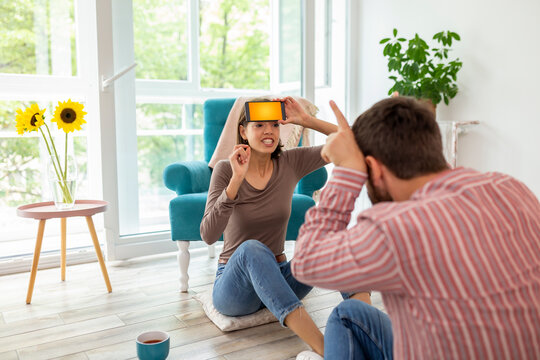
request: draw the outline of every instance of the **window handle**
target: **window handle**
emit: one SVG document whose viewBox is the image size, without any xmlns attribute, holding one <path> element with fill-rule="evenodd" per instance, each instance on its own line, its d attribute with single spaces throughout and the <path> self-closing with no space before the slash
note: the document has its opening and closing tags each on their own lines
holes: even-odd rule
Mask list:
<svg viewBox="0 0 540 360">
<path fill-rule="evenodd" d="M 113 82 L 124 75 L 129 71 L 138 65 L 136 64 L 138 63 L 133 63 L 133 64 L 125 68 L 116 74 L 111 77 L 107 79 L 104 79 L 102 75 L 102 91 L 105 91 L 106 88 L 111 85 L 112 81 Z"/>
</svg>

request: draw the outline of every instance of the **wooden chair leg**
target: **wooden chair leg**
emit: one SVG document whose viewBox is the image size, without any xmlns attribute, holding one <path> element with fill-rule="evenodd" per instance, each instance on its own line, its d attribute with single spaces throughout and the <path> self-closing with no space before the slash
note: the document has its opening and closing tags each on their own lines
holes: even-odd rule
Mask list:
<svg viewBox="0 0 540 360">
<path fill-rule="evenodd" d="M 179 278 L 180 286 L 180 292 L 187 292 L 188 288 L 188 283 L 189 277 L 188 272 L 188 268 L 190 260 L 190 256 L 189 249 L 190 241 L 182 241 L 180 240 L 176 242 L 179 249 L 177 257 L 179 266 L 180 274 Z"/>
<path fill-rule="evenodd" d="M 215 243 L 211 245 L 208 245 L 208 254 L 209 258 L 215 258 Z"/>
<path fill-rule="evenodd" d="M 39 261 L 44 231 L 46 220 L 42 218 L 39 223 L 37 236 L 36 241 L 31 272 L 30 279 L 27 292 L 26 303 L 29 304 L 31 303 L 36 274 Z"/>
<path fill-rule="evenodd" d="M 110 282 L 106 268 L 103 257 L 98 240 L 95 228 L 91 216 L 86 216 L 86 220 L 92 238 L 96 253 L 107 288 L 109 293 L 112 292 L 112 288 Z"/>
<path fill-rule="evenodd" d="M 61 218 L 61 271 L 61 280 L 65 282 L 66 264 L 66 218 Z"/>
</svg>

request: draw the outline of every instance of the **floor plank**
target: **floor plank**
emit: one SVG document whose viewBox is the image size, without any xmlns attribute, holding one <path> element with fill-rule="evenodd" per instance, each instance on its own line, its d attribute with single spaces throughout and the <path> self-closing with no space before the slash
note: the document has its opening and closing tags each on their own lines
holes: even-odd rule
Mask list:
<svg viewBox="0 0 540 360">
<path fill-rule="evenodd" d="M 59 357 L 52 359 L 55 360 L 88 360 L 88 358 L 85 353 L 76 353 L 78 354 L 73 354 Z"/>
<path fill-rule="evenodd" d="M 171 346 L 169 360 L 182 359 L 228 360 L 235 359 L 279 360 L 294 359 L 297 353 L 309 347 L 288 329 L 275 322 L 253 328 L 230 332 L 222 332 L 207 318 L 199 303 L 193 298 L 194 294 L 211 289 L 216 271 L 217 260 L 208 258 L 206 251 L 193 251 L 189 270 L 190 280 L 190 289 L 188 293 L 179 293 L 178 269 L 175 253 L 151 256 L 106 264 L 114 291 L 107 293 L 97 262 L 68 266 L 66 282 L 60 281 L 60 269 L 38 270 L 32 304 L 25 304 L 29 273 L 0 276 L 0 287 L 3 293 L 0 297 L 0 359 L 13 360 L 61 359 L 65 360 L 136 359 L 135 337 L 142 332 L 152 330 L 165 330 L 171 335 Z M 324 332 L 327 319 L 333 309 L 341 300 L 341 295 L 336 291 L 314 288 L 302 302 L 317 326 Z M 383 308 L 379 293 L 374 293 L 372 299 L 376 307 Z M 291 258 L 294 245 L 287 242 L 286 254 Z"/>
<path fill-rule="evenodd" d="M 281 360 L 295 357 L 300 352 L 310 348 L 295 335 L 291 335 L 291 336 L 281 340 L 258 345 L 253 347 L 229 353 L 224 356 L 227 360 L 251 360 L 255 359 L 260 360 Z"/>
<path fill-rule="evenodd" d="M 118 313 L 118 317 L 126 324 L 131 324 L 135 323 L 167 316 L 171 315 L 191 313 L 201 309 L 200 305 L 196 300 L 188 299 L 187 300 L 170 302 L 171 303 L 160 304 L 153 306 L 147 303 L 142 309 L 138 309 L 127 312 Z M 183 321 L 185 319 L 178 317 L 179 320 Z"/>
<path fill-rule="evenodd" d="M 21 360 L 29 359 L 34 360 L 48 359 L 52 357 L 59 357 L 86 351 L 93 351 L 103 354 L 107 354 L 108 359 L 122 359 L 112 352 L 107 353 L 108 349 L 120 343 L 121 344 L 129 343 L 131 347 L 135 348 L 135 339 L 140 333 L 154 329 L 159 329 L 165 331 L 169 331 L 180 328 L 187 327 L 174 316 L 161 318 L 150 321 L 98 331 L 77 336 L 68 337 L 51 342 L 34 346 L 25 347 L 19 350 Z"/>
<path fill-rule="evenodd" d="M 58 314 L 54 314 L 52 315 L 46 316 L 12 322 L 8 324 L 0 324 L 0 337 L 10 336 L 52 327 L 57 326 L 64 324 L 64 323 Z"/>
<path fill-rule="evenodd" d="M 17 360 L 19 359 L 16 351 L 10 351 L 6 352 L 1 352 L 0 355 L 0 359 L 5 360 Z"/>
<path fill-rule="evenodd" d="M 171 348 L 182 345 L 199 341 L 217 336 L 221 334 L 221 331 L 211 323 L 206 323 L 186 328 L 167 331 L 170 336 L 170 344 Z M 135 340 L 136 336 L 133 336 L 130 340 L 109 346 L 103 346 L 98 349 L 87 351 L 86 354 L 90 360 L 105 360 L 114 359 L 118 360 L 136 357 L 136 351 Z M 169 358 L 174 359 L 171 355 Z"/>
<path fill-rule="evenodd" d="M 124 325 L 122 321 L 115 315 L 92 319 L 77 323 L 57 326 L 52 328 L 42 329 L 25 333 L 0 338 L 0 349 L 5 350 L 15 350 L 25 347 L 57 342 L 55 341 L 83 334 L 93 333 L 116 327 L 120 327 Z"/>
<path fill-rule="evenodd" d="M 64 322 L 69 323 L 82 321 L 93 317 L 110 315 L 119 313 L 120 312 L 130 312 L 143 311 L 151 307 L 170 303 L 175 301 L 180 302 L 183 300 L 187 300 L 192 296 L 188 294 L 176 291 L 171 293 L 163 294 L 159 294 L 151 297 L 149 296 L 142 296 L 140 295 L 136 298 L 139 300 L 134 302 L 132 298 L 121 301 L 110 303 L 105 306 L 100 305 L 85 307 L 77 309 L 61 312 L 60 315 Z"/>
<path fill-rule="evenodd" d="M 177 347 L 171 348 L 171 357 L 177 359 L 207 359 L 227 354 L 270 342 L 286 338 L 294 335 L 289 329 L 281 327 L 278 323 L 271 323 L 252 328 L 229 332 L 203 341 L 192 343 Z"/>
</svg>

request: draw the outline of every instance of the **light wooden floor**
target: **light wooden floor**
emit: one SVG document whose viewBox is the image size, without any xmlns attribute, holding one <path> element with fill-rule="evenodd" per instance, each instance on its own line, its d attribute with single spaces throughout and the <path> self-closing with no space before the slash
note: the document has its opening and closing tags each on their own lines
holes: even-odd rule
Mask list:
<svg viewBox="0 0 540 360">
<path fill-rule="evenodd" d="M 25 304 L 29 273 L 10 275 L 0 277 L 0 360 L 21 359 L 71 359 L 111 359 L 116 360 L 136 358 L 135 338 L 141 332 L 151 330 L 168 331 L 171 337 L 171 351 L 168 359 L 244 359 L 271 360 L 294 359 L 295 355 L 308 347 L 289 330 L 275 323 L 233 332 L 223 333 L 208 320 L 198 302 L 192 298 L 192 294 L 206 290 L 212 284 L 216 267 L 216 259 L 208 259 L 205 251 L 197 250 L 192 253 L 190 268 L 190 293 L 179 293 L 178 288 L 178 271 L 175 254 L 139 258 L 107 266 L 113 289 L 112 293 L 108 294 L 97 262 L 67 267 L 65 282 L 60 282 L 60 269 L 38 270 L 31 306 Z M 327 319 L 334 306 L 340 302 L 342 296 L 338 292 L 319 289 L 314 289 L 303 302 L 316 323 L 323 331 Z M 373 293 L 374 306 L 382 307 L 379 294 Z M 287 255 L 291 257 L 294 243 L 287 242 Z"/>
</svg>

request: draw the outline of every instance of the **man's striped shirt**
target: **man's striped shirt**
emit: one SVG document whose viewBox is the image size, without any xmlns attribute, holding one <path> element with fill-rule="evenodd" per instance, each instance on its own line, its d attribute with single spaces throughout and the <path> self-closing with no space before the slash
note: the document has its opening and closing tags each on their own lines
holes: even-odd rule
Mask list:
<svg viewBox="0 0 540 360">
<path fill-rule="evenodd" d="M 309 210 L 297 240 L 292 270 L 297 280 L 316 286 L 350 292 L 372 290 L 380 291 L 392 324 L 394 335 L 394 355 L 396 359 L 540 359 L 540 202 L 525 185 L 509 176 L 498 173 L 480 173 L 470 169 L 460 168 L 445 172 L 415 192 L 408 201 L 379 203 L 359 215 L 355 226 L 347 229 L 355 201 L 368 176 L 364 173 L 336 166 L 333 176 L 322 193 L 319 205 Z"/>
</svg>

